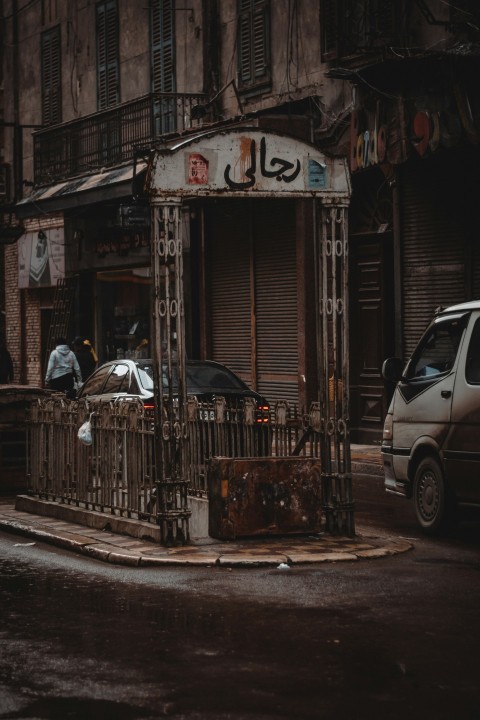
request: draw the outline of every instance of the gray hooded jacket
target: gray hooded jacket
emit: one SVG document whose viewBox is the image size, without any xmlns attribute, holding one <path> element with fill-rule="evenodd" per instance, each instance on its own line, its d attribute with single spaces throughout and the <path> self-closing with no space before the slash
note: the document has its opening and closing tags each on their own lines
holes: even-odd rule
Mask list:
<svg viewBox="0 0 480 720">
<path fill-rule="evenodd" d="M 66 345 L 59 345 L 51 352 L 49 360 L 45 380 L 46 385 L 52 378 L 56 378 L 69 373 L 73 373 L 78 383 L 82 382 L 81 370 L 76 357 L 72 350 Z"/>
</svg>

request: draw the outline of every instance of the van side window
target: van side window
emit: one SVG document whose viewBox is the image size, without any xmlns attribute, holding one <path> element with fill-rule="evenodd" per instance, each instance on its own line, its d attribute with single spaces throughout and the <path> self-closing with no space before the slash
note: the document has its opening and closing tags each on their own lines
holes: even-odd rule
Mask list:
<svg viewBox="0 0 480 720">
<path fill-rule="evenodd" d="M 454 365 L 465 324 L 465 317 L 454 317 L 433 324 L 423 339 L 411 360 L 408 372 L 408 379 L 432 377 L 450 371 Z"/>
<path fill-rule="evenodd" d="M 465 373 L 466 381 L 470 384 L 480 384 L 480 320 L 477 320 L 473 329 L 468 349 L 467 356 Z"/>
</svg>

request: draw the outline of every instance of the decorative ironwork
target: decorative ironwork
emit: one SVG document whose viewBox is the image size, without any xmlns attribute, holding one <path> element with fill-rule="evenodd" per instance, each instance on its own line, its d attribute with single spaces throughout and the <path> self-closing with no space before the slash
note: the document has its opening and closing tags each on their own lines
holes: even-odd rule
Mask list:
<svg viewBox="0 0 480 720">
<path fill-rule="evenodd" d="M 159 506 L 158 515 L 162 540 L 167 545 L 189 542 L 189 517 L 192 512 L 188 509 L 187 496 L 188 479 L 185 472 L 185 452 L 187 435 L 186 416 L 185 345 L 183 278 L 183 251 L 181 230 L 180 203 L 154 206 L 154 235 L 152 243 L 152 265 L 154 280 L 153 325 L 153 336 L 155 384 L 155 447 L 157 460 L 156 467 L 157 472 L 156 483 Z"/>
<path fill-rule="evenodd" d="M 346 306 L 348 299 L 348 245 L 347 208 L 336 205 L 323 204 L 321 208 L 321 236 L 318 256 L 319 322 L 318 334 L 319 384 L 320 389 L 319 410 L 312 419 L 320 429 L 323 506 L 328 531 L 355 535 L 354 521 L 349 430 L 349 369 L 348 346 L 348 314 Z"/>
<path fill-rule="evenodd" d="M 149 147 L 165 133 L 178 132 L 202 124 L 192 113 L 193 108 L 205 100 L 204 94 L 155 93 L 79 119 L 44 129 L 34 133 L 34 185 L 41 185 L 133 160 L 136 149 Z"/>
<path fill-rule="evenodd" d="M 30 406 L 27 439 L 27 465 L 28 491 L 38 497 L 103 513 L 166 526 L 168 538 L 168 523 L 181 523 L 183 507 L 172 497 L 177 507 L 168 507 L 168 494 L 176 490 L 168 480 L 159 484 L 155 456 L 155 426 L 152 412 L 136 401 L 108 403 L 94 403 L 70 401 L 61 396 L 35 400 Z M 350 501 L 349 481 L 343 464 L 334 480 L 335 462 L 333 454 L 327 469 L 320 459 L 323 426 L 319 413 L 320 403 L 313 403 L 308 413 L 302 413 L 297 406 L 280 400 L 270 411 L 267 423 L 252 422 L 249 403 L 228 404 L 220 397 L 217 403 L 203 403 L 190 396 L 186 404 L 187 409 L 188 441 L 183 443 L 182 489 L 191 497 L 208 498 L 206 471 L 209 459 L 217 455 L 234 458 L 293 457 L 307 458 L 322 466 L 318 481 L 323 507 L 329 509 L 324 518 L 326 531 L 336 534 L 353 528 L 353 506 Z M 88 418 L 91 422 L 92 445 L 85 445 L 78 439 L 78 429 Z M 163 424 L 160 457 L 164 464 L 167 457 L 162 455 L 165 441 L 167 453 L 173 445 L 168 421 Z"/>
</svg>

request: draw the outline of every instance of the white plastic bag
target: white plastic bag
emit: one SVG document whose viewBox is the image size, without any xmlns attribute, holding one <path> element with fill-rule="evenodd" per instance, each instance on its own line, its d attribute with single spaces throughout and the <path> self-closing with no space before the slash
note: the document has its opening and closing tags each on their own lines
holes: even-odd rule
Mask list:
<svg viewBox="0 0 480 720">
<path fill-rule="evenodd" d="M 92 436 L 91 415 L 88 420 L 81 425 L 78 431 L 78 437 L 81 442 L 86 445 L 92 445 L 93 439 L 92 441 Z"/>
</svg>

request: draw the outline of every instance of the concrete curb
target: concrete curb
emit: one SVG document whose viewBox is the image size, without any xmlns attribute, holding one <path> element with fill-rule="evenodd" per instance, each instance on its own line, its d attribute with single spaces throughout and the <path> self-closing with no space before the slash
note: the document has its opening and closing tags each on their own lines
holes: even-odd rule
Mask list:
<svg viewBox="0 0 480 720">
<path fill-rule="evenodd" d="M 321 563 L 367 560 L 395 555 L 413 549 L 413 544 L 407 540 L 385 537 L 357 535 L 353 538 L 332 537 L 321 534 L 307 537 L 291 536 L 280 538 L 258 538 L 233 542 L 211 542 L 172 548 L 167 548 L 148 540 L 118 535 L 107 531 L 94 529 L 53 518 L 18 511 L 12 506 L 2 505 L 0 509 L 0 530 L 13 533 L 53 545 L 102 562 L 134 567 L 163 567 L 184 566 L 232 568 L 278 567 L 286 570 L 293 566 Z"/>
</svg>

